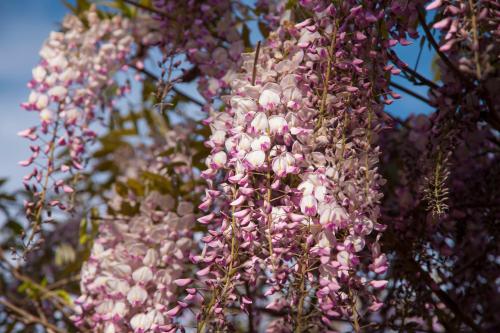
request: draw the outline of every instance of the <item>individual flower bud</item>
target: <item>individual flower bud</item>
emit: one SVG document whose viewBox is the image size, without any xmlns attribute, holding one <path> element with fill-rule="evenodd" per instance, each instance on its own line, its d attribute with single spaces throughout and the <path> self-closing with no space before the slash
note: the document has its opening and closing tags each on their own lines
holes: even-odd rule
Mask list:
<svg viewBox="0 0 500 333">
<path fill-rule="evenodd" d="M 443 1 L 444 0 L 435 0 L 430 3 L 430 4 L 425 7 L 427 11 L 428 10 L 432 10 L 438 8 L 442 5 Z"/>
<path fill-rule="evenodd" d="M 134 333 L 143 333 L 149 330 L 153 324 L 153 320 L 154 318 L 143 313 L 138 313 L 130 320 L 130 324 L 132 328 Z"/>
<path fill-rule="evenodd" d="M 269 123 L 270 133 L 273 135 L 284 135 L 288 130 L 288 126 L 287 122 L 284 117 L 278 116 L 271 116 L 269 119 Z"/>
<path fill-rule="evenodd" d="M 433 28 L 436 29 L 442 29 L 447 28 L 451 21 L 451 18 L 449 17 L 447 17 L 433 24 Z"/>
<path fill-rule="evenodd" d="M 67 90 L 65 87 L 61 86 L 55 86 L 48 91 L 49 96 L 59 101 L 65 98 L 66 94 L 67 94 Z"/>
<path fill-rule="evenodd" d="M 128 309 L 126 304 L 122 301 L 118 301 L 114 304 L 113 308 L 109 314 L 112 320 L 117 321 L 125 317 L 125 316 L 128 312 Z"/>
<path fill-rule="evenodd" d="M 249 98 L 244 98 L 240 96 L 233 96 L 231 99 L 231 105 L 235 110 L 237 113 L 239 112 L 243 114 L 249 113 L 250 112 L 257 111 L 258 108 L 256 103 L 253 99 Z"/>
<path fill-rule="evenodd" d="M 40 94 L 38 97 L 36 102 L 35 105 L 38 110 L 41 110 L 47 107 L 49 103 L 49 97 L 45 94 Z"/>
<path fill-rule="evenodd" d="M 128 293 L 127 295 L 127 299 L 132 306 L 136 307 L 144 303 L 144 302 L 148 296 L 148 295 L 145 289 L 140 286 L 136 285 L 136 286 L 132 287 Z"/>
<path fill-rule="evenodd" d="M 216 146 L 221 146 L 224 144 L 225 140 L 226 132 L 221 130 L 217 130 L 211 135 L 210 139 L 214 144 Z"/>
<path fill-rule="evenodd" d="M 47 71 L 41 66 L 36 66 L 32 71 L 33 78 L 36 82 L 40 82 L 39 83 L 43 81 L 47 74 Z"/>
<path fill-rule="evenodd" d="M 296 173 L 297 167 L 295 167 L 295 160 L 291 153 L 286 152 L 277 157 L 273 159 L 272 166 L 272 168 L 275 174 L 279 177 L 284 177 L 288 174 L 292 173 Z"/>
<path fill-rule="evenodd" d="M 300 204 L 301 212 L 306 215 L 311 216 L 312 216 L 316 215 L 317 211 L 317 202 L 314 196 L 312 195 L 305 195 L 300 199 Z"/>
<path fill-rule="evenodd" d="M 40 113 L 40 117 L 43 122 L 50 123 L 53 119 L 54 121 L 54 113 L 52 110 L 48 109 L 43 109 Z"/>
<path fill-rule="evenodd" d="M 177 316 L 177 315 L 180 311 L 182 309 L 181 306 L 178 305 L 166 312 L 166 315 L 170 317 L 174 317 Z"/>
<path fill-rule="evenodd" d="M 264 151 L 268 150 L 271 146 L 271 142 L 270 138 L 266 135 L 262 135 L 252 141 L 251 145 L 251 149 L 255 151 L 256 150 L 260 150 Z"/>
<path fill-rule="evenodd" d="M 369 282 L 370 285 L 375 288 L 378 289 L 384 288 L 388 283 L 388 281 L 386 280 L 374 280 Z"/>
<path fill-rule="evenodd" d="M 251 152 L 246 155 L 245 160 L 251 168 L 252 169 L 256 169 L 260 167 L 264 164 L 265 160 L 266 157 L 264 152 L 260 150 L 256 150 Z"/>
<path fill-rule="evenodd" d="M 144 266 L 135 270 L 132 275 L 133 280 L 137 283 L 145 284 L 153 279 L 153 273 L 149 267 Z"/>
<path fill-rule="evenodd" d="M 350 261 L 350 254 L 346 251 L 340 251 L 337 255 L 337 260 L 340 264 L 341 265 L 345 267 L 349 267 Z"/>
<path fill-rule="evenodd" d="M 179 286 L 182 287 L 183 287 L 190 284 L 192 281 L 192 280 L 188 278 L 183 278 L 185 279 L 180 279 L 174 280 L 174 283 Z"/>
<path fill-rule="evenodd" d="M 64 117 L 67 123 L 71 123 L 75 122 L 78 118 L 80 114 L 80 112 L 75 108 L 70 108 L 72 109 L 65 110 L 64 113 Z"/>
<path fill-rule="evenodd" d="M 239 151 L 247 152 L 248 151 L 251 149 L 252 138 L 247 134 L 241 134 L 241 135 L 238 142 L 237 147 Z"/>
<path fill-rule="evenodd" d="M 48 59 L 48 64 L 49 62 L 50 67 L 57 69 L 58 71 L 62 71 L 63 70 L 68 66 L 68 62 L 66 58 L 63 54 L 60 54 L 55 57 L 50 59 Z"/>
<path fill-rule="evenodd" d="M 268 119 L 265 113 L 261 112 L 258 112 L 252 121 L 250 125 L 250 128 L 253 133 L 265 133 L 267 130 L 269 126 Z"/>
<path fill-rule="evenodd" d="M 347 247 L 351 247 L 354 251 L 355 252 L 359 252 L 363 249 L 365 245 L 365 241 L 363 237 L 352 235 L 350 235 L 345 239 L 344 244 Z"/>
<path fill-rule="evenodd" d="M 275 108 L 280 104 L 281 100 L 280 96 L 281 94 L 281 88 L 278 84 L 274 83 L 267 83 L 263 88 L 263 89 L 259 98 L 259 104 L 266 110 L 270 110 Z"/>
<path fill-rule="evenodd" d="M 216 169 L 223 168 L 227 161 L 227 155 L 225 152 L 221 151 L 213 155 L 211 166 L 212 167 Z"/>
</svg>

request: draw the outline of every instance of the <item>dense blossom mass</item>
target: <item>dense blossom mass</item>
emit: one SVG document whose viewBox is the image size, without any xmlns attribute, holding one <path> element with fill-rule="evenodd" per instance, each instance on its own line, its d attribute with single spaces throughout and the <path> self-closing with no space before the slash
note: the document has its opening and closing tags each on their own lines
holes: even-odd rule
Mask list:
<svg viewBox="0 0 500 333">
<path fill-rule="evenodd" d="M 97 135 L 90 125 L 98 115 L 98 109 L 106 107 L 113 108 L 118 99 L 130 90 L 129 82 L 122 84 L 114 78 L 118 71 L 124 71 L 129 61 L 142 62 L 140 58 L 134 59 L 134 49 L 138 45 L 148 45 L 156 43 L 159 37 L 155 30 L 156 22 L 149 17 L 137 17 L 134 21 L 118 16 L 102 19 L 93 6 L 85 15 L 85 21 L 74 15 L 65 16 L 61 32 L 52 32 L 40 51 L 41 63 L 33 69 L 33 78 L 28 85 L 31 90 L 28 102 L 21 104 L 26 110 L 38 112 L 41 120 L 40 125 L 22 131 L 18 134 L 34 142 L 30 147 L 32 154 L 27 160 L 21 161 L 20 165 L 27 167 L 37 162 L 31 173 L 24 178 L 26 189 L 34 193 L 34 201 L 26 203 L 27 216 L 38 225 L 43 220 L 42 211 L 45 205 L 68 209 L 68 205 L 57 197 L 53 199 L 47 194 L 53 191 L 58 192 L 73 193 L 75 190 L 70 182 L 72 176 L 85 166 L 86 143 L 93 140 Z M 67 159 L 55 162 L 55 158 L 64 148 L 70 152 Z M 28 244 L 34 239 L 31 235 Z"/>
<path fill-rule="evenodd" d="M 224 325 L 225 308 L 235 302 L 245 309 L 252 303 L 248 290 L 240 296 L 237 286 L 246 284 L 253 288 L 258 287 L 260 273 L 265 275 L 270 289 L 260 297 L 274 296 L 266 307 L 278 311 L 296 304 L 299 317 L 291 319 L 302 330 L 310 325 L 300 316 L 311 309 L 309 287 L 315 287 L 322 321 L 328 323 L 330 319 L 352 315 L 353 290 L 361 296 L 365 290 L 383 288 L 388 281 L 370 281 L 362 276 L 353 276 L 351 272 L 370 268 L 379 275 L 386 271 L 386 261 L 377 243 L 367 238 L 375 230 L 381 231 L 384 227 L 377 223 L 380 196 L 378 189 L 382 181 L 375 168 L 378 152 L 371 144 L 372 126 L 380 109 L 370 90 L 371 84 L 366 78 L 380 73 L 371 73 L 364 63 L 370 61 L 368 45 L 364 46 L 365 37 L 347 37 L 348 22 L 339 22 L 336 17 L 343 17 L 331 6 L 317 4 L 315 17 L 275 32 L 260 53 L 249 54 L 244 58 L 243 71 L 231 84 L 233 95 L 226 97 L 229 110 L 211 115 L 212 135 L 207 144 L 213 148 L 203 175 L 215 184 L 200 207 L 208 210 L 212 202 L 222 207 L 217 217 L 212 213 L 199 222 L 216 221 L 213 232 L 205 239 L 207 252 L 199 261 L 208 266 L 199 275 L 207 286 L 214 286 L 215 294 L 201 318 L 202 326 L 212 317 L 217 317 L 220 325 Z M 372 260 L 360 260 L 359 253 L 368 248 L 372 254 Z M 342 43 L 358 52 L 347 54 L 339 50 Z M 346 76 L 353 68 L 360 74 L 353 77 Z M 373 310 L 378 309 L 379 304 L 372 294 Z M 225 182 L 219 183 L 219 171 L 223 171 Z M 296 290 L 288 291 L 289 286 L 295 286 Z"/>
<path fill-rule="evenodd" d="M 27 265 L 14 265 L 1 253 L 0 309 L 6 310 L 0 321 L 21 330 L 42 326 L 49 332 L 151 333 L 196 332 L 497 332 L 500 324 L 495 313 L 499 293 L 498 218 L 500 101 L 494 92 L 499 82 L 500 11 L 495 1 L 459 0 L 409 1 L 347 0 L 171 1 L 115 1 L 110 7 L 91 5 L 82 0 L 42 46 L 40 64 L 33 69 L 29 99 L 21 106 L 40 115 L 40 124 L 18 133 L 32 141 L 32 155 L 20 165 L 34 169 L 23 181 L 30 195 L 23 207 L 30 222 L 28 237 L 5 241 L 20 252 Z M 401 47 L 422 48 L 427 45 L 437 54 L 433 64 L 435 81 L 425 77 L 400 54 Z M 401 97 L 394 88 L 429 105 L 435 112 L 400 118 L 386 107 Z M 428 88 L 426 97 L 399 83 L 403 81 Z M 57 244 L 54 263 L 42 261 L 51 256 L 50 242 Z"/>
<path fill-rule="evenodd" d="M 75 301 L 77 305 L 75 318 L 77 326 L 86 323 L 95 331 L 112 332 L 127 332 L 131 330 L 136 332 L 157 331 L 165 332 L 171 331 L 169 307 L 177 305 L 177 289 L 185 284 L 182 278 L 192 245 L 191 233 L 190 229 L 195 220 L 193 213 L 193 205 L 187 202 L 180 202 L 177 210 L 173 210 L 175 202 L 172 197 L 153 192 L 141 202 L 141 213 L 129 220 L 121 220 L 118 216 L 109 222 L 104 222 L 100 228 L 100 236 L 96 239 L 88 261 L 83 266 L 81 279 L 83 295 Z"/>
</svg>

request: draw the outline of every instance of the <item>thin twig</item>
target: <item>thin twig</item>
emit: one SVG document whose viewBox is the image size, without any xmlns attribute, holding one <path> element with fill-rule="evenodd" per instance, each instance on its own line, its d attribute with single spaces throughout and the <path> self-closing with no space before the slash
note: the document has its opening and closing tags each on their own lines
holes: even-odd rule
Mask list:
<svg viewBox="0 0 500 333">
<path fill-rule="evenodd" d="M 257 43 L 254 60 L 252 75 L 252 85 L 255 85 L 257 71 L 257 67 L 259 55 L 261 43 L 261 41 L 258 41 Z"/>
<path fill-rule="evenodd" d="M 420 5 L 417 11 L 418 11 L 418 17 L 426 36 L 430 43 L 444 63 L 465 82 L 469 82 L 467 78 L 463 76 L 463 74 L 450 60 L 440 49 L 438 44 L 434 38 L 431 32 L 429 27 L 426 22 L 424 12 L 424 10 Z"/>
<path fill-rule="evenodd" d="M 392 86 L 399 90 L 400 90 L 422 101 L 429 105 L 433 106 L 432 105 L 431 101 L 421 95 L 418 94 L 407 88 L 392 81 L 390 83 L 391 87 Z"/>
<path fill-rule="evenodd" d="M 66 333 L 64 331 L 53 324 L 47 321 L 33 315 L 13 304 L 5 299 L 0 299 L 0 303 L 19 315 L 21 320 L 26 324 L 39 324 L 47 328 L 59 333 Z"/>
<path fill-rule="evenodd" d="M 477 21 L 474 9 L 474 1 L 472 0 L 468 0 L 469 5 L 471 12 L 472 34 L 473 32 L 473 44 L 474 58 L 476 66 L 476 72 L 477 80 L 481 80 L 482 75 L 481 70 L 481 66 L 479 56 L 479 41 L 478 32 Z"/>
<path fill-rule="evenodd" d="M 135 7 L 163 16 L 168 18 L 172 18 L 171 14 L 167 12 L 160 10 L 156 8 L 141 4 L 131 0 L 123 0 L 123 2 L 124 2 Z"/>
<path fill-rule="evenodd" d="M 187 99 L 192 102 L 202 107 L 203 106 L 205 105 L 205 102 L 197 99 L 189 95 L 174 85 L 173 84 L 172 89 L 173 91 Z M 140 69 L 136 66 L 131 64 L 130 67 L 131 67 L 136 70 L 136 71 L 141 72 L 152 79 L 157 81 L 158 77 L 154 74 L 146 69 Z M 182 82 L 186 82 L 184 81 L 183 81 L 181 76 L 180 81 Z M 190 73 L 190 71 L 189 71 L 185 73 Z"/>
<path fill-rule="evenodd" d="M 397 57 L 394 51 L 391 50 L 390 53 L 393 59 L 392 58 L 394 64 L 400 69 L 406 73 L 411 75 L 414 78 L 419 79 L 420 83 L 428 86 L 433 89 L 437 89 L 436 90 L 441 88 L 439 85 L 432 81 L 428 79 L 416 71 L 415 71 L 408 66 L 399 66 L 397 61 Z"/>
<path fill-rule="evenodd" d="M 438 287 L 435 282 L 429 274 L 425 271 L 422 268 L 418 263 L 411 259 L 410 263 L 418 272 L 426 284 L 432 291 L 447 307 L 451 311 L 476 333 L 480 333 L 484 332 L 481 327 L 474 322 L 474 320 L 461 310 L 461 309 L 449 295 Z"/>
<path fill-rule="evenodd" d="M 331 42 L 330 46 L 328 50 L 328 56 L 326 72 L 324 80 L 324 85 L 322 93 L 320 106 L 319 113 L 319 118 L 317 128 L 321 128 L 323 124 L 325 110 L 328 93 L 329 82 L 333 64 L 335 60 L 335 53 L 334 53 L 336 45 L 337 39 L 337 35 L 338 23 L 336 20 L 334 27 L 331 38 Z"/>
<path fill-rule="evenodd" d="M 60 123 L 60 114 L 61 113 L 57 112 L 57 117 L 55 121 L 54 128 L 51 135 L 51 139 L 49 143 L 49 148 L 47 164 L 46 169 L 45 179 L 41 191 L 40 196 L 36 202 L 35 209 L 36 207 L 36 212 L 34 215 L 34 219 L 30 235 L 26 243 L 25 248 L 23 252 L 22 257 L 26 257 L 27 253 L 31 250 L 31 244 L 34 240 L 39 228 L 41 229 L 41 226 L 43 222 L 43 216 L 42 216 L 45 206 L 46 198 L 49 185 L 49 181 L 52 173 L 54 171 L 53 164 L 55 154 L 57 134 Z M 59 112 L 61 107 L 60 105 L 59 105 Z"/>
</svg>

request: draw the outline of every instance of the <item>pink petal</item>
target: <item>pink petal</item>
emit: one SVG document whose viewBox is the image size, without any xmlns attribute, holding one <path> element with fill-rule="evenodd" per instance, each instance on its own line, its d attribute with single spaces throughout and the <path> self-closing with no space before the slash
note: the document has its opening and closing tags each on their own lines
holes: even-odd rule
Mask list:
<svg viewBox="0 0 500 333">
<path fill-rule="evenodd" d="M 442 0 L 436 0 L 430 3 L 430 4 L 426 6 L 426 10 L 432 10 L 438 8 L 442 5 Z"/>
<path fill-rule="evenodd" d="M 74 191 L 74 189 L 67 185 L 64 185 L 63 187 L 63 191 L 66 193 L 73 193 Z"/>
<path fill-rule="evenodd" d="M 210 271 L 210 266 L 207 266 L 207 267 L 197 272 L 196 275 L 200 277 L 207 275 Z"/>
<path fill-rule="evenodd" d="M 174 317 L 178 314 L 181 309 L 181 306 L 177 305 L 179 306 L 177 306 L 170 310 L 165 313 L 170 317 Z"/>
<path fill-rule="evenodd" d="M 28 166 L 32 164 L 34 159 L 32 158 L 34 157 L 31 157 L 27 160 L 26 160 L 18 162 L 19 164 L 20 165 L 24 167 Z"/>
<path fill-rule="evenodd" d="M 192 279 L 188 278 L 184 278 L 186 279 L 180 279 L 174 280 L 174 283 L 179 286 L 182 287 L 187 285 L 191 283 L 192 281 Z"/>
<path fill-rule="evenodd" d="M 374 280 L 369 283 L 371 286 L 377 289 L 383 288 L 387 285 L 388 281 L 386 280 Z"/>
</svg>

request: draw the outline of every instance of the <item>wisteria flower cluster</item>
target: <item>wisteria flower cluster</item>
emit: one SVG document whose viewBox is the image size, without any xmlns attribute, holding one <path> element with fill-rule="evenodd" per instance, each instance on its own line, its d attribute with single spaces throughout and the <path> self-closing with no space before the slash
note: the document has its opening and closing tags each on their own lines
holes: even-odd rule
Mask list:
<svg viewBox="0 0 500 333">
<path fill-rule="evenodd" d="M 31 157 L 20 164 L 34 168 L 23 183 L 33 197 L 24 204 L 33 232 L 23 243 L 26 255 L 42 229 L 50 236 L 65 228 L 55 223 L 66 216 L 51 213 L 52 206 L 72 212 L 71 225 L 58 243 L 53 264 L 14 265 L 0 252 L 0 309 L 6 313 L 0 320 L 16 330 L 45 328 L 50 332 L 148 333 L 201 332 L 460 332 L 496 332 L 499 284 L 498 225 L 500 101 L 495 91 L 499 81 L 499 7 L 494 1 L 454 0 L 334 0 L 182 1 L 164 0 L 111 2 L 113 9 L 93 6 L 82 0 L 42 46 L 40 63 L 33 71 L 29 99 L 22 107 L 39 115 L 40 124 L 19 133 L 33 142 Z M 409 46 L 417 39 L 436 53 L 434 81 L 418 72 L 418 65 L 406 64 L 398 46 Z M 401 97 L 393 87 L 429 105 L 435 112 L 401 118 L 385 107 Z M 44 259 L 56 237 L 44 237 L 50 243 L 27 255 L 28 264 Z M 128 106 L 120 100 L 138 86 L 142 91 Z M 426 96 L 399 83 L 403 81 L 429 88 Z M 38 267 L 49 273 L 45 279 L 31 272 Z M 101 144 L 89 155 L 88 143 L 97 140 Z M 78 245 L 75 220 L 81 217 Z M 96 119 L 106 126 L 95 131 Z"/>
<path fill-rule="evenodd" d="M 200 208 L 207 210 L 214 204 L 222 208 L 218 214 L 211 213 L 198 221 L 205 224 L 214 222 L 211 234 L 202 240 L 206 243 L 203 255 L 195 260 L 207 266 L 197 273 L 202 283 L 214 291 L 200 314 L 201 330 L 214 318 L 216 327 L 225 326 L 226 309 L 236 306 L 247 309 L 256 301 L 253 293 L 239 291 L 243 284 L 254 288 L 264 276 L 270 288 L 262 297 L 274 295 L 266 308 L 277 311 L 296 305 L 298 318 L 291 318 L 300 331 L 308 328 L 302 316 L 310 310 L 310 289 L 316 290 L 321 319 L 327 324 L 331 318 L 352 317 L 352 305 L 356 300 L 352 293 L 362 290 L 383 288 L 388 281 L 370 280 L 350 273 L 361 270 L 362 263 L 357 253 L 369 248 L 373 256 L 369 268 L 377 275 L 387 270 L 386 260 L 377 243 L 367 237 L 375 230 L 382 231 L 384 227 L 377 223 L 379 195 L 378 189 L 382 181 L 375 168 L 378 154 L 370 139 L 377 129 L 371 127 L 381 106 L 371 96 L 369 67 L 363 66 L 370 58 L 368 39 L 361 31 L 348 38 L 346 33 L 335 18 L 338 14 L 333 7 L 316 3 L 314 18 L 278 32 L 261 51 L 244 57 L 243 72 L 231 85 L 233 95 L 226 97 L 229 110 L 210 116 L 212 135 L 207 143 L 212 149 L 203 176 L 213 184 Z M 358 82 L 344 76 L 352 67 L 361 74 Z M 345 43 L 359 53 L 343 53 L 336 48 Z M 381 304 L 373 298 L 372 310 L 377 310 Z M 353 18 L 362 11 L 351 10 Z M 382 68 L 371 75 L 379 75 L 384 72 Z M 225 180 L 220 183 L 221 172 Z M 331 16 L 331 20 L 322 19 Z"/>
<path fill-rule="evenodd" d="M 34 142 L 31 146 L 32 155 L 20 164 L 25 167 L 35 164 L 32 172 L 24 178 L 26 189 L 33 193 L 34 200 L 26 203 L 27 217 L 35 222 L 34 232 L 38 231 L 44 206 L 56 206 L 63 210 L 68 208 L 68 204 L 58 198 L 51 198 L 49 191 L 71 193 L 75 191 L 67 176 L 82 170 L 85 164 L 86 143 L 94 139 L 97 135 L 90 126 L 95 119 L 100 108 L 112 108 L 118 97 L 124 94 L 130 89 L 128 84 L 121 84 L 115 80 L 115 74 L 126 69 L 126 64 L 134 58 L 134 44 L 149 45 L 157 42 L 158 35 L 155 31 L 155 21 L 147 17 L 131 20 L 118 16 L 103 19 L 93 6 L 85 15 L 85 21 L 74 15 L 69 15 L 64 18 L 61 32 L 52 32 L 40 51 L 41 63 L 33 69 L 33 78 L 28 85 L 31 91 L 28 102 L 21 104 L 25 109 L 39 113 L 41 123 L 18 134 Z M 54 158 L 66 148 L 69 158 L 60 162 Z M 27 243 L 33 241 L 31 236 Z"/>
<path fill-rule="evenodd" d="M 184 304 L 177 301 L 177 289 L 188 283 L 182 277 L 186 267 L 186 262 L 193 245 L 191 237 L 191 228 L 195 221 L 192 203 L 180 202 L 175 210 L 175 200 L 170 196 L 153 192 L 141 202 L 141 213 L 129 220 L 114 216 L 101 224 L 99 237 L 95 241 L 89 259 L 82 268 L 81 288 L 82 294 L 75 302 L 77 305 L 75 319 L 77 325 L 87 325 L 95 331 L 110 332 L 171 332 L 173 327 L 170 323 L 170 317 L 176 311 L 169 308 Z"/>
</svg>

